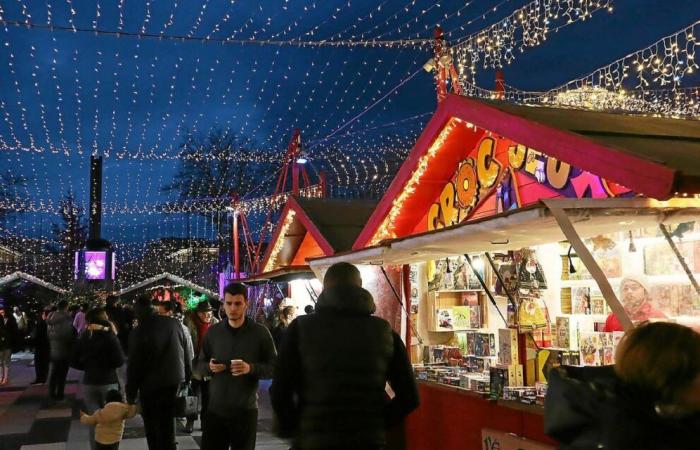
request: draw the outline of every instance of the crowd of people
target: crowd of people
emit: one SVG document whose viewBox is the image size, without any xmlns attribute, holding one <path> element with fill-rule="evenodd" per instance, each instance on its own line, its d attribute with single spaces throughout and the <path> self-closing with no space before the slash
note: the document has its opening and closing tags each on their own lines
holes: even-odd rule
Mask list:
<svg viewBox="0 0 700 450">
<path fill-rule="evenodd" d="M 30 329 L 35 353 L 36 384 L 48 381 L 50 398 L 55 402 L 63 401 L 68 367 L 83 371 L 82 386 L 84 405 L 80 421 L 91 427 L 91 442 L 95 449 L 118 449 L 126 419 L 141 413 L 149 450 L 174 450 L 177 418 L 183 431 L 191 433 L 198 417 L 202 428 L 202 449 L 255 449 L 258 415 L 259 379 L 272 379 L 270 394 L 278 434 L 291 440 L 293 450 L 386 450 L 393 447 L 386 434 L 418 406 L 418 391 L 405 345 L 386 321 L 373 315 L 376 308 L 372 295 L 363 288 L 359 270 L 351 264 L 341 263 L 329 267 L 315 308 L 294 319 L 294 310 L 284 305 L 279 309 L 279 321 L 270 329 L 250 318 L 246 286 L 235 283 L 226 286 L 219 319 L 207 299 L 186 312 L 179 303 L 154 301 L 148 295 L 137 298 L 132 307 L 110 297 L 104 305 L 82 305 L 72 310 L 65 300 L 43 311 L 32 326 L 27 319 L 22 326 Z M 624 337 L 616 355 L 616 366 L 597 368 L 559 368 L 551 370 L 545 417 L 546 432 L 561 442 L 563 449 L 611 448 L 618 449 L 695 448 L 695 431 L 700 423 L 700 335 L 691 329 L 674 323 L 640 323 L 635 315 L 636 327 Z M 10 354 L 27 343 L 20 328 L 21 311 L 0 310 L 0 382 L 6 383 L 10 375 Z M 643 280 L 629 279 L 622 282 L 622 303 L 643 309 L 648 293 Z M 196 399 L 194 403 L 183 402 L 183 398 Z"/>
<path fill-rule="evenodd" d="M 316 311 L 307 307 L 305 316 L 295 319 L 292 307 L 280 307 L 279 320 L 270 328 L 251 319 L 246 286 L 235 283 L 225 286 L 220 318 L 215 317 L 215 309 L 207 299 L 189 311 L 176 302 L 153 301 L 150 296 L 141 296 L 131 305 L 122 305 L 115 297 L 106 298 L 106 304 L 72 307 L 64 300 L 43 311 L 33 328 L 36 383 L 48 383 L 49 398 L 56 403 L 64 401 L 66 378 L 70 367 L 82 371 L 81 385 L 84 403 L 80 421 L 89 426 L 92 446 L 97 449 L 118 449 L 126 419 L 138 413 L 142 416 L 149 450 L 174 450 L 176 424 L 190 434 L 198 417 L 202 428 L 202 449 L 255 449 L 257 429 L 259 380 L 273 378 L 271 396 L 280 435 L 290 437 L 294 449 L 384 449 L 385 428 L 398 422 L 419 404 L 417 390 L 404 344 L 387 322 L 371 315 L 376 311 L 371 294 L 362 288 L 359 270 L 350 264 L 339 264 L 328 271 Z M 14 318 L 0 322 L 0 356 L 17 349 L 19 335 Z M 194 410 L 185 411 L 183 396 L 197 399 Z M 0 375 L 9 377 L 9 354 Z M 300 358 L 300 347 L 309 358 Z"/>
</svg>

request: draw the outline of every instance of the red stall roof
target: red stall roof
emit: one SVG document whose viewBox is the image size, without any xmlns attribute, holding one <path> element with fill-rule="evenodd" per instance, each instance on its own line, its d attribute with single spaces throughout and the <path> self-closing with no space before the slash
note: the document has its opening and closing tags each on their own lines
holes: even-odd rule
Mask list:
<svg viewBox="0 0 700 450">
<path fill-rule="evenodd" d="M 450 123 L 457 119 L 542 152 L 651 198 L 666 199 L 679 192 L 690 194 L 700 193 L 700 121 L 617 114 L 556 108 L 515 105 L 502 102 L 477 100 L 452 94 L 440 104 L 353 246 L 355 250 L 366 247 L 392 208 L 401 208 L 396 217 L 397 225 L 405 234 L 410 232 L 409 222 L 417 215 L 424 214 L 451 176 L 460 157 L 454 143 L 466 139 L 460 127 L 454 127 L 455 131 L 449 132 Z M 416 192 L 398 207 L 394 203 L 416 170 L 420 159 L 427 153 L 439 137 L 445 140 L 424 175 L 420 193 Z"/>
<path fill-rule="evenodd" d="M 265 272 L 288 266 L 298 266 L 306 264 L 306 257 L 317 256 L 327 256 L 350 249 L 376 206 L 377 201 L 355 200 L 344 200 L 321 198 L 304 198 L 290 197 L 279 219 L 261 266 Z M 274 263 L 267 267 L 272 255 L 275 259 Z"/>
</svg>

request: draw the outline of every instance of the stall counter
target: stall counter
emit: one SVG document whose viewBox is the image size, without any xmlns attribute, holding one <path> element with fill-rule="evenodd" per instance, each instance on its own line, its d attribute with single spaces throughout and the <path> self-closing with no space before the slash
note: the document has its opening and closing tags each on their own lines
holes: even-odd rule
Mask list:
<svg viewBox="0 0 700 450">
<path fill-rule="evenodd" d="M 484 448 L 481 441 L 482 429 L 490 429 L 513 433 L 536 442 L 557 446 L 556 442 L 544 434 L 543 411 L 542 407 L 517 404 L 510 405 L 515 402 L 494 402 L 476 393 L 455 387 L 438 384 L 433 382 L 419 381 L 420 407 L 407 418 L 406 430 L 407 449 L 412 450 L 432 450 L 436 449 L 447 450 L 476 450 Z"/>
</svg>

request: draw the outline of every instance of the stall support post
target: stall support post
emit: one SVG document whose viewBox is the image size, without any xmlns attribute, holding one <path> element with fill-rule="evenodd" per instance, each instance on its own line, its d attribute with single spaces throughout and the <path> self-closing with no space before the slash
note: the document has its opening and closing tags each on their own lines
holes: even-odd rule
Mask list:
<svg viewBox="0 0 700 450">
<path fill-rule="evenodd" d="M 405 332 L 405 339 L 406 345 L 410 355 L 410 350 L 412 346 L 412 326 L 413 324 L 411 316 L 412 313 L 411 308 L 411 303 L 412 299 L 410 273 L 411 268 L 409 264 L 404 264 L 402 267 L 402 278 L 403 282 L 404 304 L 408 306 L 406 313 Z"/>
<path fill-rule="evenodd" d="M 625 309 L 618 299 L 607 278 L 599 266 L 575 229 L 564 209 L 549 200 L 542 200 L 552 214 L 566 238 L 573 247 L 577 254 L 596 282 L 603 296 L 625 331 L 631 330 L 634 326 Z"/>
</svg>

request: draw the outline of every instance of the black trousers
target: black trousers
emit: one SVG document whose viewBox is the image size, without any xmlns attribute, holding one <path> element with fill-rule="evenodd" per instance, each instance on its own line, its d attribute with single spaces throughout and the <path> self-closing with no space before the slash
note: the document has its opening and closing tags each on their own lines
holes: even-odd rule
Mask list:
<svg viewBox="0 0 700 450">
<path fill-rule="evenodd" d="M 65 359 L 66 360 L 55 360 L 51 361 L 51 368 L 49 380 L 49 397 L 55 400 L 60 400 L 64 398 L 64 393 L 67 375 L 69 368 L 69 360 Z"/>
<path fill-rule="evenodd" d="M 155 390 L 144 391 L 140 393 L 141 407 L 141 413 L 144 423 L 147 442 L 149 450 L 176 450 L 175 437 L 175 419 L 176 397 L 178 385 L 160 388 Z"/>
<path fill-rule="evenodd" d="M 95 450 L 118 450 L 120 445 L 120 441 L 113 444 L 102 444 L 98 442 L 95 442 Z"/>
<path fill-rule="evenodd" d="M 202 439 L 202 450 L 249 450 L 254 450 L 256 442 L 257 423 L 258 413 L 257 409 L 250 410 L 239 410 L 227 417 L 223 417 L 213 413 L 211 411 L 207 412 L 205 424 Z"/>
<path fill-rule="evenodd" d="M 34 362 L 36 381 L 38 383 L 44 383 L 47 381 L 49 369 L 49 362 L 50 356 L 48 351 L 41 351 L 37 349 L 34 356 Z"/>
</svg>

